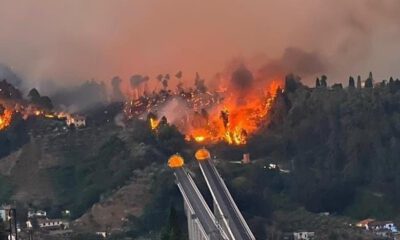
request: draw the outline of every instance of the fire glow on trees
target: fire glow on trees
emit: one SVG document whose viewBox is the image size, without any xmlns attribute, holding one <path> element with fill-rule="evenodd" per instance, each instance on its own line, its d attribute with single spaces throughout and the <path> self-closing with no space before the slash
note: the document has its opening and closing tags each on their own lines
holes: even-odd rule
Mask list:
<svg viewBox="0 0 400 240">
<path fill-rule="evenodd" d="M 148 93 L 134 100 L 125 103 L 124 113 L 128 119 L 137 118 L 148 119 L 149 125 L 152 130 L 156 130 L 162 121 L 160 119 L 165 116 L 168 122 L 175 125 L 180 132 L 184 134 L 187 141 L 192 141 L 204 144 L 213 144 L 222 141 L 235 145 L 241 145 L 246 144 L 249 136 L 258 130 L 266 118 L 280 86 L 280 80 L 269 81 L 259 88 L 244 92 L 239 92 L 226 87 L 219 86 L 219 90 L 213 91 L 202 91 L 194 89 L 180 90 L 174 92 L 169 90 L 164 89 L 157 93 Z"/>
<path fill-rule="evenodd" d="M 255 94 L 248 94 L 244 97 L 233 93 L 211 111 L 206 125 L 192 128 L 186 134 L 188 140 L 192 139 L 198 142 L 207 142 L 214 143 L 222 140 L 230 144 L 239 145 L 246 144 L 248 137 L 258 129 L 267 116 L 279 88 L 279 81 L 271 81 L 262 96 Z"/>
</svg>

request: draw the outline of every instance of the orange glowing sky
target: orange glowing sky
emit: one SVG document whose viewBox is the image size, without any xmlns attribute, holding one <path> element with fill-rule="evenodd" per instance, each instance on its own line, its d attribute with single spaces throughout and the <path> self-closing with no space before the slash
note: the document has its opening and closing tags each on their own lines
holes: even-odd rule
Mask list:
<svg viewBox="0 0 400 240">
<path fill-rule="evenodd" d="M 317 53 L 322 56 L 327 66 L 324 72 L 343 81 L 351 74 L 367 74 L 371 69 L 379 78 L 385 78 L 389 75 L 400 76 L 400 71 L 397 65 L 400 59 L 400 46 L 395 39 L 399 38 L 400 4 L 399 0 L 337 0 L 333 1 L 319 0 L 290 0 L 280 1 L 258 0 L 204 0 L 200 1 L 174 0 L 45 0 L 38 1 L 26 0 L 2 0 L 0 11 L 0 62 L 9 65 L 32 85 L 37 85 L 44 80 L 53 80 L 64 84 L 94 78 L 107 81 L 117 74 L 126 79 L 134 73 L 155 75 L 162 72 L 176 72 L 180 70 L 187 74 L 193 75 L 197 71 L 208 79 L 223 69 L 231 59 L 240 58 L 252 65 L 259 66 L 274 59 L 278 62 L 287 47 L 295 47 L 311 53 Z M 293 71 L 302 67 L 294 66 Z M 292 70 L 291 66 L 284 70 Z"/>
</svg>

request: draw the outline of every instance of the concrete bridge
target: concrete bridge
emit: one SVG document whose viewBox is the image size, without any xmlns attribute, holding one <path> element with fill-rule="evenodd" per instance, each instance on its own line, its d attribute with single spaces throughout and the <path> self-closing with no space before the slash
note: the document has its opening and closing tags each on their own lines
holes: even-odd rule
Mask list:
<svg viewBox="0 0 400 240">
<path fill-rule="evenodd" d="M 176 182 L 183 196 L 188 223 L 189 235 L 189 240 L 206 239 L 218 239 L 241 240 L 254 240 L 255 238 L 238 208 L 224 182 L 214 165 L 209 152 L 205 149 L 200 149 L 195 155 L 214 201 L 214 215 L 212 213 L 191 177 L 185 169 L 183 158 L 178 155 L 172 156 L 168 162 L 169 166 L 174 170 L 176 178 Z"/>
</svg>

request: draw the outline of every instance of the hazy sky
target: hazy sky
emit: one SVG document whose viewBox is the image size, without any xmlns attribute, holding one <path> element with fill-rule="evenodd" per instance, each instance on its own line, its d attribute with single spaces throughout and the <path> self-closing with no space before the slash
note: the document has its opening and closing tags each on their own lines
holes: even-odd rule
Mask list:
<svg viewBox="0 0 400 240">
<path fill-rule="evenodd" d="M 277 67 L 284 71 L 297 71 L 310 80 L 319 72 L 324 72 L 337 81 L 346 81 L 348 74 L 362 74 L 366 76 L 371 69 L 377 78 L 386 78 L 390 75 L 400 76 L 400 13 L 400 0 L 285 0 L 279 1 L 257 0 L 58 0 L 0 0 L 0 62 L 10 66 L 33 86 L 46 79 L 67 83 L 93 78 L 107 81 L 117 74 L 126 79 L 134 73 L 155 75 L 164 72 L 174 73 L 181 69 L 188 76 L 199 70 L 208 80 L 216 73 L 223 70 L 232 59 L 239 59 L 244 62 L 253 70 Z M 310 66 L 304 62 L 313 61 Z"/>
</svg>

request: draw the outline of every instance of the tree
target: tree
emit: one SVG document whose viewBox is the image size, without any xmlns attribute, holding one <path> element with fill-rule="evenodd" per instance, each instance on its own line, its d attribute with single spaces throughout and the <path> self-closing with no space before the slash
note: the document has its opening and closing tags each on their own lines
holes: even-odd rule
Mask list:
<svg viewBox="0 0 400 240">
<path fill-rule="evenodd" d="M 5 223 L 4 223 L 2 218 L 0 218 L 0 240 L 6 240 L 7 238 L 7 234 L 8 236 L 7 231 L 5 225 Z"/>
<path fill-rule="evenodd" d="M 321 86 L 320 80 L 317 76 L 316 81 L 315 87 L 318 88 Z"/>
<path fill-rule="evenodd" d="M 30 97 L 31 102 L 34 102 L 39 101 L 37 100 L 41 97 L 37 89 L 35 88 L 34 88 L 30 90 L 28 94 L 29 99 Z"/>
<path fill-rule="evenodd" d="M 46 109 L 50 110 L 54 107 L 53 106 L 51 99 L 47 96 L 44 96 L 40 97 L 37 103 L 39 105 Z"/>
<path fill-rule="evenodd" d="M 113 92 L 113 100 L 116 101 L 122 101 L 124 98 L 121 89 L 121 85 L 122 79 L 118 76 L 116 76 L 111 79 L 112 90 Z"/>
<path fill-rule="evenodd" d="M 300 81 L 300 77 L 296 76 L 292 74 L 290 74 L 285 77 L 285 91 L 290 92 L 294 92 L 302 85 Z"/>
<path fill-rule="evenodd" d="M 332 89 L 337 89 L 335 90 L 342 89 L 343 89 L 343 85 L 340 83 L 336 83 L 332 85 Z"/>
<path fill-rule="evenodd" d="M 50 110 L 54 107 L 53 106 L 51 99 L 47 96 L 41 96 L 37 89 L 35 88 L 34 88 L 29 91 L 28 96 L 30 99 L 30 100 L 32 103 L 44 108 Z"/>
<path fill-rule="evenodd" d="M 365 88 L 373 88 L 373 79 L 372 72 L 370 72 L 369 75 L 370 76 L 366 79 L 365 84 Z"/>
<path fill-rule="evenodd" d="M 362 76 L 358 75 L 357 80 L 357 89 L 361 89 L 362 88 L 361 77 Z"/>
<path fill-rule="evenodd" d="M 167 227 L 164 230 L 164 232 L 161 237 L 162 240 L 177 240 L 182 239 L 182 234 L 179 223 L 177 215 L 176 210 L 173 205 L 172 207 L 171 205 L 169 214 Z"/>
<path fill-rule="evenodd" d="M 327 87 L 327 76 L 326 75 L 322 75 L 321 78 L 321 86 L 325 88 Z"/>
<path fill-rule="evenodd" d="M 354 89 L 355 87 L 355 81 L 353 77 L 351 75 L 349 78 L 349 83 L 348 87 Z"/>
</svg>

